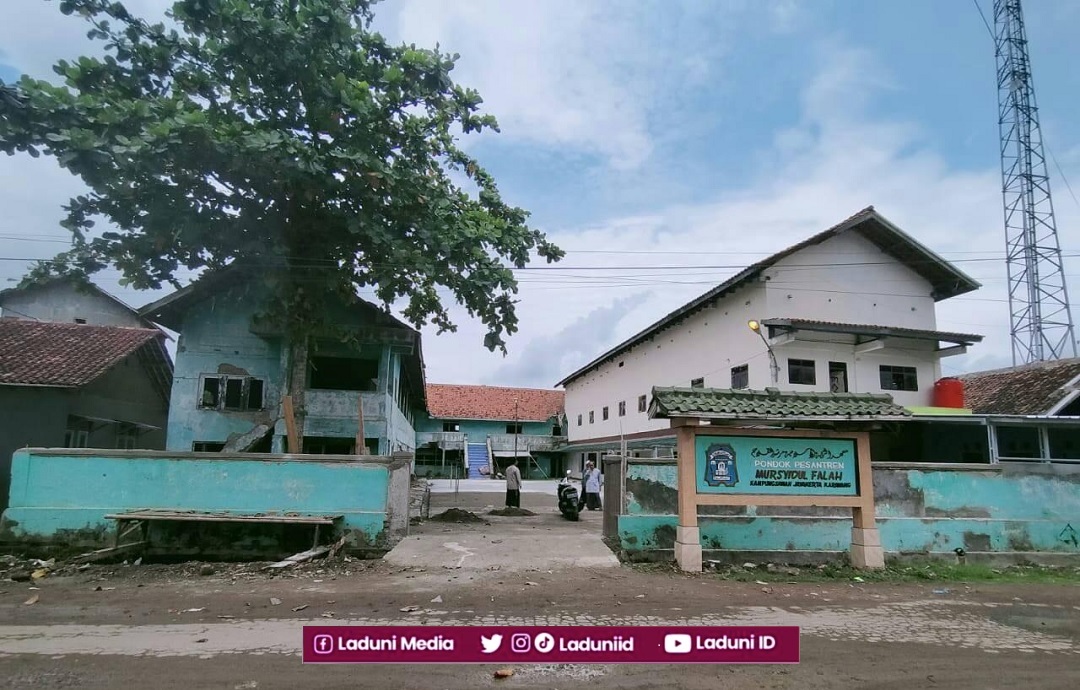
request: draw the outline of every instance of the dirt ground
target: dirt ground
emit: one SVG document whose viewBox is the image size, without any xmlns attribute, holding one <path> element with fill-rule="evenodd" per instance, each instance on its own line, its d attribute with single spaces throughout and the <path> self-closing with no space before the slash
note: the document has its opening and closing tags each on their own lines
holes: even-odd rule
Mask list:
<svg viewBox="0 0 1080 690">
<path fill-rule="evenodd" d="M 945 594 L 940 583 L 919 584 L 730 582 L 711 574 L 689 575 L 661 569 L 555 567 L 520 570 L 458 567 L 401 567 L 382 561 L 312 562 L 275 575 L 254 564 L 98 565 L 29 582 L 0 581 L 0 688 L 421 688 L 572 688 L 587 684 L 601 688 L 785 688 L 1080 688 L 1080 587 L 1073 585 L 985 585 L 949 583 Z M 791 666 L 518 666 L 510 679 L 495 680 L 492 666 L 304 666 L 298 658 L 302 626 L 332 621 L 368 624 L 646 625 L 650 624 L 729 625 L 747 624 L 798 625 L 802 628 L 802 662 Z M 490 528 L 482 524 L 427 524 L 461 542 L 464 531 Z M 600 525 L 586 515 L 582 536 Z"/>
</svg>

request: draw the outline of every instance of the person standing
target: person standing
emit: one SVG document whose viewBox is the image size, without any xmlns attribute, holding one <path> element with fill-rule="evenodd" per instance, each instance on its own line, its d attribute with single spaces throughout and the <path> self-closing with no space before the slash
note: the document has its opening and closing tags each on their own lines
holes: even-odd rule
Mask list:
<svg viewBox="0 0 1080 690">
<path fill-rule="evenodd" d="M 590 510 L 596 510 L 601 508 L 601 503 L 600 494 L 602 487 L 602 476 L 599 470 L 592 461 L 587 461 L 582 479 L 582 505 L 586 507 Z"/>
<path fill-rule="evenodd" d="M 522 481 L 520 470 L 517 466 L 517 459 L 513 457 L 506 471 L 506 507 L 520 508 L 520 493 Z"/>
</svg>

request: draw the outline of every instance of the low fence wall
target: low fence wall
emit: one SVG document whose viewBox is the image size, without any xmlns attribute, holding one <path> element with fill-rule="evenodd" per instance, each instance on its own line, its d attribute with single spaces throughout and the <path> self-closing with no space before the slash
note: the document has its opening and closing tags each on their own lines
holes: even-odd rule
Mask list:
<svg viewBox="0 0 1080 690">
<path fill-rule="evenodd" d="M 1080 556 L 1080 466 L 1020 463 L 989 465 L 890 463 L 873 466 L 874 491 L 882 543 L 888 555 L 954 556 L 958 547 L 974 558 L 989 556 L 1014 558 Z M 809 562 L 844 557 L 850 544 L 851 517 L 848 509 L 747 506 L 700 508 L 699 513 L 701 540 L 706 559 L 725 561 L 768 559 L 792 562 Z M 677 521 L 677 478 L 675 461 L 631 458 L 605 461 L 605 485 L 609 490 L 605 519 L 605 537 L 628 558 L 644 560 L 672 559 Z"/>
<path fill-rule="evenodd" d="M 110 545 L 116 527 L 106 514 L 142 509 L 258 514 L 344 515 L 337 536 L 346 536 L 346 548 L 354 553 L 385 550 L 408 531 L 411 454 L 360 456 L 194 453 L 81 449 L 23 449 L 13 455 L 9 506 L 0 519 L 0 541 L 59 547 L 84 547 Z M 160 548 L 204 552 L 216 548 L 234 552 L 266 546 L 266 536 L 277 529 L 282 537 L 293 534 L 292 542 L 311 544 L 312 527 L 222 523 L 182 523 L 186 534 L 175 524 L 160 523 L 152 528 L 166 533 Z"/>
</svg>

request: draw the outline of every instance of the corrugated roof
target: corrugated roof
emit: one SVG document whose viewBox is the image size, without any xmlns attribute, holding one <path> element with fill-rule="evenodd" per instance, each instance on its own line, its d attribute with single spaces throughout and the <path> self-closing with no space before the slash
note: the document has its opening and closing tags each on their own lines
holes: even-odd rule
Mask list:
<svg viewBox="0 0 1080 690">
<path fill-rule="evenodd" d="M 110 368 L 148 343 L 165 337 L 159 330 L 121 327 L 0 319 L 0 385 L 33 385 L 70 388 L 84 386 L 102 375 Z"/>
<path fill-rule="evenodd" d="M 1001 369 L 966 374 L 958 377 L 963 381 L 965 390 L 965 405 L 977 414 L 1026 415 L 1045 415 L 1070 392 L 1065 386 L 1080 375 L 1080 358 L 1070 358 Z"/>
<path fill-rule="evenodd" d="M 893 402 L 889 394 L 869 394 L 814 392 L 810 393 L 783 392 L 771 388 L 766 390 L 689 388 L 658 388 L 653 389 L 649 413 L 652 418 L 690 417 L 708 419 L 813 420 L 902 420 L 912 416 L 909 411 Z"/>
<path fill-rule="evenodd" d="M 793 318 L 773 318 L 761 320 L 763 325 L 773 327 L 812 331 L 839 333 L 873 337 L 895 337 L 949 342 L 961 344 L 972 344 L 983 341 L 982 335 L 865 324 L 856 324 Z"/>
<path fill-rule="evenodd" d="M 847 231 L 855 231 L 926 279 L 933 287 L 932 297 L 938 301 L 976 290 L 980 284 L 891 223 L 870 206 L 832 227 L 750 266 L 701 296 L 684 305 L 560 381 L 555 386 L 563 386 L 633 347 L 655 334 L 674 325 L 748 282 L 779 261 L 808 247 L 818 244 Z"/>
<path fill-rule="evenodd" d="M 429 414 L 433 419 L 460 419 L 536 421 L 546 421 L 561 414 L 564 404 L 564 392 L 555 390 L 448 384 L 427 384 L 427 405 Z"/>
</svg>

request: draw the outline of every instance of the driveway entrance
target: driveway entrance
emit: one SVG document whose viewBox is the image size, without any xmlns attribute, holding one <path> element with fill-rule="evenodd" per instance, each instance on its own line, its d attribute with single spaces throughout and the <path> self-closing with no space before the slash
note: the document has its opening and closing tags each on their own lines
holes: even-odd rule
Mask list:
<svg viewBox="0 0 1080 690">
<path fill-rule="evenodd" d="M 410 527 L 410 534 L 384 557 L 387 562 L 401 567 L 448 568 L 481 571 L 561 570 L 571 568 L 618 568 L 618 560 L 602 539 L 602 511 L 585 511 L 578 522 L 567 521 L 557 510 L 554 481 L 525 481 L 521 496 L 521 508 L 535 514 L 530 516 L 502 516 L 489 514 L 491 510 L 504 508 L 505 482 L 497 480 L 461 480 L 455 488 L 451 480 L 432 482 L 429 520 Z M 438 518 L 449 510 L 454 521 L 443 521 Z"/>
</svg>

